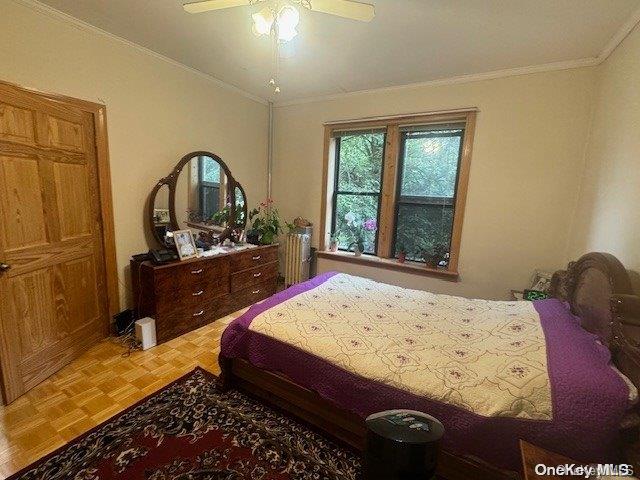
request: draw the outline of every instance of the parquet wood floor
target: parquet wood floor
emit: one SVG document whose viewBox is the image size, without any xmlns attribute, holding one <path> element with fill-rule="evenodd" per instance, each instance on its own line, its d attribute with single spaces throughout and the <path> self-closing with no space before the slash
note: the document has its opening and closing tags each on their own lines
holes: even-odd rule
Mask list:
<svg viewBox="0 0 640 480">
<path fill-rule="evenodd" d="M 154 392 L 199 365 L 215 374 L 219 373 L 217 358 L 219 352 L 221 334 L 228 323 L 241 314 L 243 310 L 149 350 L 132 352 L 130 356 L 123 357 L 124 347 L 109 338 L 95 346 L 51 377 L 8 406 L 0 407 L 0 478 L 5 478 Z"/>
</svg>

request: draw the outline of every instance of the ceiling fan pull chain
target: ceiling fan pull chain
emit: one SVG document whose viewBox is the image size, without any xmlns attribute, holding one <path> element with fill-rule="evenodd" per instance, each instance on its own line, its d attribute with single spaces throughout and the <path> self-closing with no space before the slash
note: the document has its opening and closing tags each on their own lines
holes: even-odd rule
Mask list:
<svg viewBox="0 0 640 480">
<path fill-rule="evenodd" d="M 272 73 L 269 85 L 273 87 L 275 94 L 280 93 L 280 89 L 278 81 L 279 75 L 279 29 L 278 22 L 274 21 L 271 32 L 272 54 Z"/>
</svg>

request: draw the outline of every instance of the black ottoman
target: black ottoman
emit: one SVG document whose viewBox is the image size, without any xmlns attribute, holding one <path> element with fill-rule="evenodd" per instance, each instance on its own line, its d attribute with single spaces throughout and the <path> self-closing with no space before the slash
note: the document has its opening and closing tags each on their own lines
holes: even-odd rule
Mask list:
<svg viewBox="0 0 640 480">
<path fill-rule="evenodd" d="M 366 420 L 367 434 L 363 468 L 363 480 L 427 480 L 435 478 L 437 454 L 439 441 L 444 433 L 444 427 L 437 419 L 424 413 L 410 410 L 390 410 L 369 415 Z"/>
</svg>

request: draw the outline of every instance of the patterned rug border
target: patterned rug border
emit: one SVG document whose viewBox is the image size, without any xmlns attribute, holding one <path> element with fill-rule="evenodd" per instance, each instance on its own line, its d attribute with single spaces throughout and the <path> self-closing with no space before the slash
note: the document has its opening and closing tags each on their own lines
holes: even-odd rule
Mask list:
<svg viewBox="0 0 640 480">
<path fill-rule="evenodd" d="M 84 438 L 98 430 L 115 419 L 129 412 L 148 400 L 150 398 L 168 389 L 198 371 L 202 371 L 203 374 L 216 381 L 220 378 L 213 373 L 198 365 L 192 370 L 186 373 L 164 386 L 153 392 L 126 408 L 110 417 L 94 427 L 72 439 L 56 449 L 30 464 L 22 468 L 4 480 L 15 480 L 20 476 L 32 469 L 37 467 L 51 458 L 60 453 L 74 443 L 81 442 Z"/>
</svg>

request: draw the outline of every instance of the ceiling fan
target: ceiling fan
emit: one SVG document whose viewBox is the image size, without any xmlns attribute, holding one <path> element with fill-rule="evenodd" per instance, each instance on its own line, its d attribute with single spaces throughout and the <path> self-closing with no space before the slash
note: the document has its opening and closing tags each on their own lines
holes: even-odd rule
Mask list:
<svg viewBox="0 0 640 480">
<path fill-rule="evenodd" d="M 299 4 L 309 10 L 328 14 L 359 21 L 368 22 L 374 18 L 375 14 L 375 9 L 373 5 L 353 0 L 290 0 L 294 3 Z M 202 0 L 184 4 L 182 8 L 189 13 L 198 13 L 247 5 L 253 5 L 264 2 L 266 0 Z"/>
<path fill-rule="evenodd" d="M 278 84 L 279 56 L 278 50 L 281 43 L 289 42 L 298 34 L 297 27 L 300 20 L 299 11 L 291 4 L 296 4 L 310 10 L 364 22 L 370 22 L 375 17 L 375 9 L 373 5 L 353 0 L 201 0 L 183 4 L 184 11 L 192 14 L 249 5 L 251 6 L 266 3 L 266 7 L 252 15 L 253 22 L 252 29 L 255 35 L 260 36 L 269 35 L 272 40 L 273 62 L 273 70 L 269 84 L 275 94 L 281 92 Z"/>
</svg>

